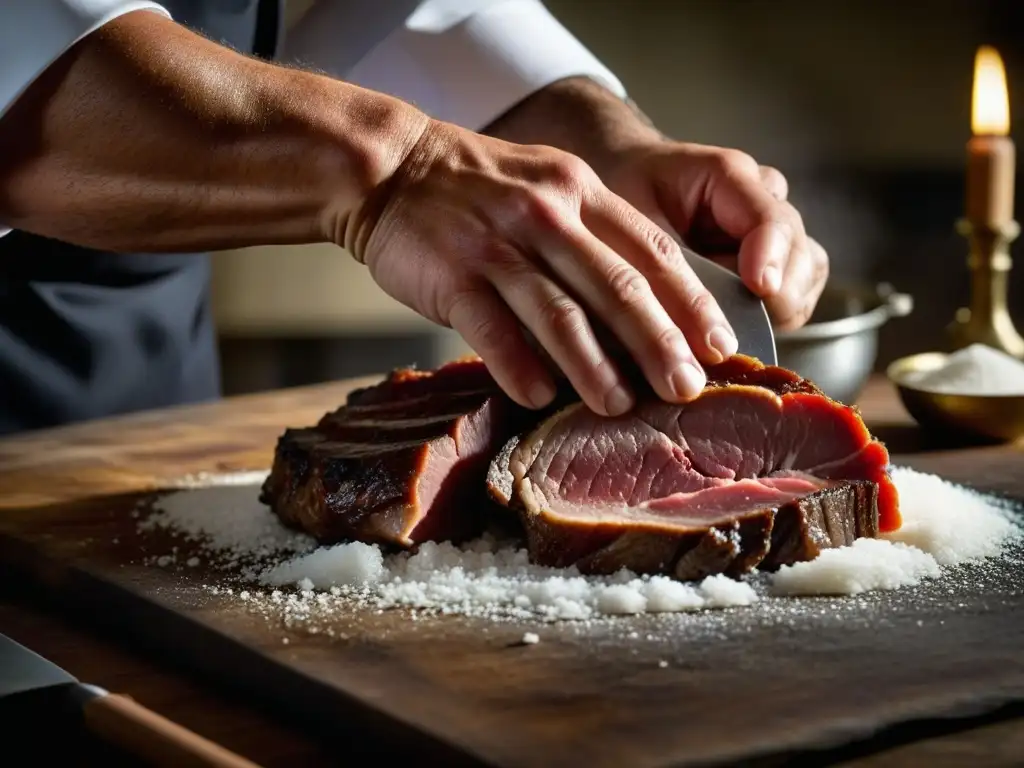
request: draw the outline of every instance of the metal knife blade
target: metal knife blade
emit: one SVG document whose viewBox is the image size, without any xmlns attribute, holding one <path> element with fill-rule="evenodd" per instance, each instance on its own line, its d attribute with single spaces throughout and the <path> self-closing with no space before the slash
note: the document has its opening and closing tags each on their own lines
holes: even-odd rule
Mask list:
<svg viewBox="0 0 1024 768">
<path fill-rule="evenodd" d="M 739 353 L 756 358 L 766 365 L 777 365 L 778 361 L 773 331 L 767 311 L 762 300 L 745 285 L 737 274 L 702 256 L 680 243 L 685 258 L 703 284 L 717 301 L 736 334 Z"/>
<path fill-rule="evenodd" d="M 147 709 L 128 697 L 111 693 L 99 687 L 82 683 L 67 671 L 8 637 L 0 633 L 0 702 L 9 698 L 14 707 L 24 703 L 26 697 L 15 699 L 18 695 L 42 692 L 48 706 L 72 703 L 82 710 L 86 726 L 96 735 L 143 759 L 149 764 L 164 766 L 192 765 L 201 768 L 259 768 L 256 764 Z M 50 690 L 55 698 L 51 703 Z"/>
<path fill-rule="evenodd" d="M 61 668 L 4 635 L 0 634 L 0 698 L 42 689 L 73 685 L 78 683 L 77 679 Z"/>
</svg>

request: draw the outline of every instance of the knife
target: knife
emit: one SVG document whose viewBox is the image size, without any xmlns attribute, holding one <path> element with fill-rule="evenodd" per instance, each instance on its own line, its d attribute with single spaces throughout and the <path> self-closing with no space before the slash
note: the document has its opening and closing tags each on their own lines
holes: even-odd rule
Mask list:
<svg viewBox="0 0 1024 768">
<path fill-rule="evenodd" d="M 748 288 L 737 274 L 696 253 L 677 240 L 688 263 L 703 284 L 716 300 L 736 334 L 739 353 L 756 358 L 766 365 L 778 365 L 774 334 L 767 311 L 762 300 Z"/>
<path fill-rule="evenodd" d="M 18 696 L 52 695 L 55 707 L 71 704 L 79 709 L 84 724 L 95 735 L 154 765 L 229 768 L 259 768 L 256 764 L 152 712 L 125 695 L 115 694 L 95 686 L 81 683 L 65 670 L 0 633 L 0 699 L 16 703 Z"/>
</svg>

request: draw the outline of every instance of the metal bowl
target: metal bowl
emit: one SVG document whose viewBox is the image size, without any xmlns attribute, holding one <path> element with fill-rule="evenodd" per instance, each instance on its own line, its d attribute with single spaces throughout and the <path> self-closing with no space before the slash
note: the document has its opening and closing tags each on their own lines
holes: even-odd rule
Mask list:
<svg viewBox="0 0 1024 768">
<path fill-rule="evenodd" d="M 896 360 L 887 367 L 887 376 L 896 388 L 907 411 L 924 428 L 971 438 L 1006 442 L 1024 438 L 1024 395 L 967 395 L 940 393 L 917 388 L 906 380 L 908 376 L 934 370 L 942 366 L 948 356 L 944 353 L 932 352 L 913 355 Z"/>
<path fill-rule="evenodd" d="M 871 374 L 877 357 L 879 329 L 892 318 L 907 316 L 913 309 L 912 296 L 895 292 L 891 285 L 884 283 L 871 287 L 862 285 L 836 283 L 827 285 L 809 322 L 797 330 L 775 333 L 778 363 L 814 382 L 831 398 L 844 403 L 854 403 Z"/>
</svg>

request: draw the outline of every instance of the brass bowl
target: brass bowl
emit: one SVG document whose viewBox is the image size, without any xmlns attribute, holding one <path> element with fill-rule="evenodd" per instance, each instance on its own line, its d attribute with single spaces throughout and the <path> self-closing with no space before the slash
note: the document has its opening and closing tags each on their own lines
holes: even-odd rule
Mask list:
<svg viewBox="0 0 1024 768">
<path fill-rule="evenodd" d="M 1024 395 L 974 395 L 941 393 L 917 388 L 905 380 L 907 376 L 935 370 L 942 366 L 948 356 L 944 353 L 930 352 L 897 359 L 886 368 L 887 377 L 896 388 L 903 404 L 912 417 L 924 428 L 970 437 L 1003 442 L 1014 441 L 1024 436 Z"/>
</svg>

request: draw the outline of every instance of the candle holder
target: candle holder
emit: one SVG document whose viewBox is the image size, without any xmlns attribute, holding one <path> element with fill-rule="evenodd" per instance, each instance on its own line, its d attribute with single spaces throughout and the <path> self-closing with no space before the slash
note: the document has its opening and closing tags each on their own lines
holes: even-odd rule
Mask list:
<svg viewBox="0 0 1024 768">
<path fill-rule="evenodd" d="M 1018 236 L 1020 228 L 1017 222 L 1012 220 L 1000 225 L 978 224 L 965 218 L 957 222 L 957 232 L 969 240 L 969 255 L 967 263 L 970 273 L 970 306 L 960 308 L 948 329 L 952 350 L 957 350 L 975 343 L 984 344 L 1024 360 L 1024 340 L 1016 329 L 1008 310 L 1008 273 L 1013 265 L 1008 246 Z"/>
</svg>

